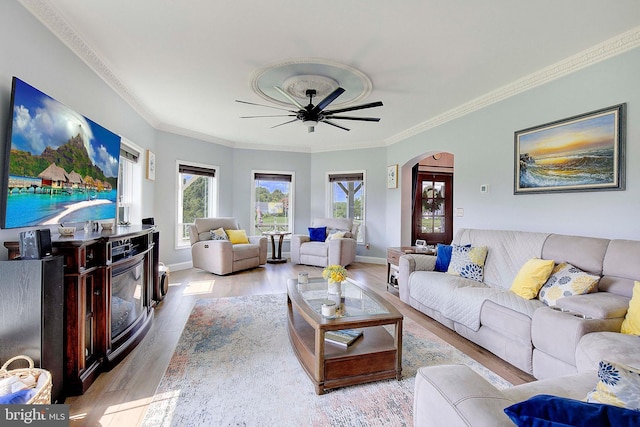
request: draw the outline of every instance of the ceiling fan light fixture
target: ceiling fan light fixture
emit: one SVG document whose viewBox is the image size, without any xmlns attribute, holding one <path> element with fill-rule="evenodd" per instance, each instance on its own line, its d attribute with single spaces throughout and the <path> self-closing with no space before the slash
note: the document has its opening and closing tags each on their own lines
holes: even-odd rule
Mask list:
<svg viewBox="0 0 640 427">
<path fill-rule="evenodd" d="M 306 120 L 302 121 L 303 126 L 304 124 L 308 129 L 308 133 L 311 133 L 315 131 L 315 126 L 317 126 L 318 122 L 314 120 Z"/>
</svg>

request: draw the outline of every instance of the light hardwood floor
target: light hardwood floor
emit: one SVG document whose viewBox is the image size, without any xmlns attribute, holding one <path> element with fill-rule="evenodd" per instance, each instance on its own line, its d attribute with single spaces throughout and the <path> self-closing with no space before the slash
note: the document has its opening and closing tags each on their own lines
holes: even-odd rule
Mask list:
<svg viewBox="0 0 640 427">
<path fill-rule="evenodd" d="M 126 427 L 139 425 L 169 362 L 171 356 L 196 299 L 279 293 L 286 293 L 286 279 L 297 277 L 298 271 L 308 271 L 310 276 L 321 276 L 322 268 L 287 264 L 272 264 L 227 276 L 218 276 L 198 270 L 190 269 L 170 273 L 170 287 L 166 298 L 156 307 L 153 326 L 141 343 L 117 366 L 109 372 L 102 373 L 83 396 L 68 397 L 64 403 L 70 404 L 71 426 L 103 426 Z M 455 333 L 405 304 L 395 295 L 386 291 L 386 266 L 366 263 L 355 263 L 348 267 L 350 277 L 383 296 L 407 316 L 512 383 L 519 384 L 533 380 L 531 376 L 509 365 L 489 352 L 459 336 Z"/>
</svg>

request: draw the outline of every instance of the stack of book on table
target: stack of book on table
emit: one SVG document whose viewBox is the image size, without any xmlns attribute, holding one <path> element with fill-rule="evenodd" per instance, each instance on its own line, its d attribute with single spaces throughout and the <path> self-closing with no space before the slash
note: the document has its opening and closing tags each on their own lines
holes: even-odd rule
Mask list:
<svg viewBox="0 0 640 427">
<path fill-rule="evenodd" d="M 325 341 L 345 347 L 347 347 L 357 340 L 364 333 L 360 330 L 354 329 L 345 329 L 339 330 L 325 332 Z"/>
</svg>

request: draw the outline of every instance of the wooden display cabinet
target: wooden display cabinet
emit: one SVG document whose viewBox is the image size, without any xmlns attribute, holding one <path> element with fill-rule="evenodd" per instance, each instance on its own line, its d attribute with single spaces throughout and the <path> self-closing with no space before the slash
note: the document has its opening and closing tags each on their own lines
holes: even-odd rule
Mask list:
<svg viewBox="0 0 640 427">
<path fill-rule="evenodd" d="M 65 357 L 65 391 L 67 395 L 83 394 L 102 371 L 110 369 L 129 353 L 145 335 L 151 326 L 153 318 L 152 291 L 154 265 L 152 232 L 156 229 L 152 226 L 118 227 L 112 231 L 91 232 L 87 233 L 81 231 L 72 236 L 52 236 L 53 253 L 64 257 L 64 283 L 65 293 L 64 314 L 66 326 L 64 336 L 58 338 L 64 341 Z M 135 291 L 126 293 L 132 296 L 130 301 L 124 301 L 114 294 L 114 284 L 131 281 Z M 130 315 L 125 320 L 124 327 L 120 327 L 121 319 L 113 304 L 115 298 L 129 310 L 119 310 Z M 19 242 L 5 242 L 10 259 L 19 257 Z M 135 274 L 127 274 L 131 270 L 135 270 Z"/>
</svg>

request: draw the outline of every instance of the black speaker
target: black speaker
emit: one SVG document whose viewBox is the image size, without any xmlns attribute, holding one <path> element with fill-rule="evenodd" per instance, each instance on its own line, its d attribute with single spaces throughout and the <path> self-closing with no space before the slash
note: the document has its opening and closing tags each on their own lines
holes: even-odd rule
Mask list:
<svg viewBox="0 0 640 427">
<path fill-rule="evenodd" d="M 155 225 L 154 222 L 154 218 L 152 217 L 148 218 L 143 218 L 142 220 L 142 224 L 145 225 Z"/>
<path fill-rule="evenodd" d="M 23 259 L 40 259 L 44 257 L 52 255 L 52 245 L 50 231 L 49 229 L 42 229 L 40 230 L 29 230 L 20 233 L 19 243 L 20 247 L 20 257 Z"/>
</svg>

